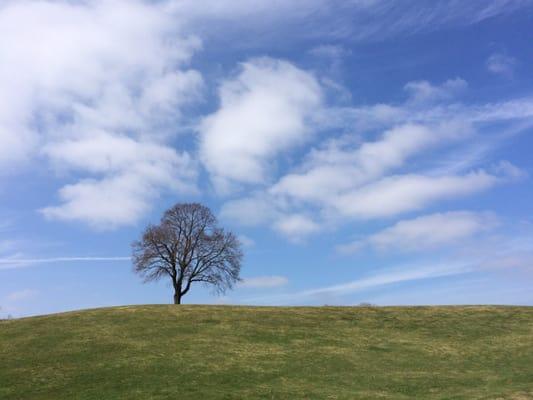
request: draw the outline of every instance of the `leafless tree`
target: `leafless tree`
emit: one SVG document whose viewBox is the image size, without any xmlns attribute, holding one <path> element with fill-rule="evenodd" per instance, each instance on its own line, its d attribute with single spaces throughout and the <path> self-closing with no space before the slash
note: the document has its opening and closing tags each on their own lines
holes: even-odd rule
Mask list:
<svg viewBox="0 0 533 400">
<path fill-rule="evenodd" d="M 198 203 L 177 204 L 165 212 L 159 225 L 151 225 L 146 228 L 141 239 L 132 243 L 134 271 L 142 276 L 145 282 L 158 280 L 164 277 L 170 278 L 174 289 L 174 304 L 180 304 L 183 296 L 188 293 L 193 283 L 198 282 L 212 286 L 216 291 L 222 293 L 231 288 L 239 279 L 240 268 L 243 255 L 240 242 L 233 233 L 227 232 L 218 226 L 216 218 L 208 208 Z"/>
</svg>

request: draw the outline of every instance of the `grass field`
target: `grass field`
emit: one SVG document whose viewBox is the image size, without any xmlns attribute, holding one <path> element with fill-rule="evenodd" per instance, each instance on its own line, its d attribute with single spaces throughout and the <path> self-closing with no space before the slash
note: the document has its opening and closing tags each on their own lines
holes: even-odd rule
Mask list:
<svg viewBox="0 0 533 400">
<path fill-rule="evenodd" d="M 296 308 L 208 306 L 163 306 L 156 305 L 98 309 L 0 322 L 0 400 L 19 399 L 92 399 L 96 400 L 129 399 L 500 399 L 533 399 L 533 307 L 428 307 L 354 308 L 334 307 Z"/>
</svg>

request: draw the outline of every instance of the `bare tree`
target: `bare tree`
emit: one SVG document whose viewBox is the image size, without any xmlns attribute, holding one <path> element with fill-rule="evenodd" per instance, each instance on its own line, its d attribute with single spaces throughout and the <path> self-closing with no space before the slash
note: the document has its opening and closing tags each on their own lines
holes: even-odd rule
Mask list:
<svg viewBox="0 0 533 400">
<path fill-rule="evenodd" d="M 183 296 L 188 293 L 193 283 L 198 282 L 212 286 L 216 291 L 222 293 L 231 288 L 239 279 L 242 257 L 241 244 L 233 233 L 225 231 L 218 226 L 216 218 L 208 208 L 197 203 L 177 204 L 165 212 L 159 225 L 151 225 L 146 228 L 141 239 L 132 243 L 134 271 L 142 276 L 145 282 L 158 280 L 164 277 L 170 278 L 174 289 L 174 304 L 180 304 Z"/>
</svg>

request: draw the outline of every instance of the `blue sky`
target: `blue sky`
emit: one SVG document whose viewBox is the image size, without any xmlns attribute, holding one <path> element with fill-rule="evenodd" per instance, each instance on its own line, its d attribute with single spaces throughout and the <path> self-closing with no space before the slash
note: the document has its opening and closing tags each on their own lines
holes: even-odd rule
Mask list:
<svg viewBox="0 0 533 400">
<path fill-rule="evenodd" d="M 130 244 L 173 203 L 195 201 L 211 206 L 221 224 L 239 234 L 244 246 L 243 283 L 221 297 L 200 286 L 194 289 L 184 302 L 270 305 L 377 304 L 533 304 L 533 156 L 532 1 L 383 1 L 379 0 L 213 1 L 171 0 L 149 1 L 7 1 L 0 3 L 0 315 L 22 316 L 109 305 L 170 302 L 172 292 L 167 282 L 144 284 L 131 272 Z"/>
</svg>

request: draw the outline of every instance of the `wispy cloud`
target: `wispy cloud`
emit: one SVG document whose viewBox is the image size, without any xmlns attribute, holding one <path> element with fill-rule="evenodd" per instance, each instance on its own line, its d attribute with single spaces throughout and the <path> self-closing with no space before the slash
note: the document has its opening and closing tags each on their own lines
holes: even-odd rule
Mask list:
<svg viewBox="0 0 533 400">
<path fill-rule="evenodd" d="M 325 44 L 314 47 L 307 52 L 313 56 L 327 59 L 334 64 L 338 63 L 341 59 L 347 55 L 351 54 L 351 51 L 343 46 L 341 45 Z"/>
<path fill-rule="evenodd" d="M 259 276 L 257 277 L 244 278 L 237 286 L 240 288 L 254 289 L 282 287 L 288 284 L 288 278 L 281 276 Z"/>
<path fill-rule="evenodd" d="M 13 170 L 20 163 L 39 158 L 60 173 L 71 172 L 70 181 L 58 190 L 58 203 L 40 209 L 46 218 L 82 222 L 101 229 L 133 224 L 150 210 L 154 199 L 166 191 L 192 196 L 197 193 L 200 158 L 218 189 L 227 189 L 235 183 L 259 185 L 276 180 L 276 157 L 303 143 L 311 137 L 316 125 L 308 120 L 319 115 L 340 115 L 345 128 L 356 118 L 361 123 L 389 123 L 388 127 L 413 122 L 417 115 L 426 122 L 432 118 L 445 119 L 459 110 L 440 106 L 431 110 L 379 105 L 366 109 L 334 110 L 329 114 L 321 108 L 322 94 L 329 79 L 317 79 L 313 73 L 286 61 L 271 59 L 252 59 L 243 63 L 237 75 L 223 80 L 219 90 L 221 106 L 200 124 L 200 148 L 192 150 L 181 145 L 176 135 L 191 125 L 186 109 L 204 99 L 205 85 L 203 73 L 191 66 L 194 55 L 202 51 L 202 43 L 222 36 L 227 43 L 232 34 L 239 35 L 238 45 L 242 45 L 249 28 L 262 30 L 262 35 L 248 34 L 254 41 L 272 31 L 287 37 L 286 32 L 310 23 L 321 29 L 303 29 L 298 34 L 324 36 L 332 43 L 337 36 L 354 40 L 377 40 L 452 26 L 472 24 L 532 6 L 530 1 L 501 1 L 488 3 L 476 0 L 463 4 L 452 0 L 425 4 L 419 2 L 355 1 L 336 6 L 325 0 L 295 1 L 290 2 L 258 0 L 238 3 L 226 0 L 205 2 L 164 0 L 155 2 L 117 0 L 112 2 L 94 1 L 72 2 L 4 2 L 0 10 L 0 54 L 9 61 L 0 73 L 0 88 L 11 101 L 0 102 L 0 165 Z M 417 80 L 406 85 L 413 107 L 425 102 L 439 102 L 450 98 L 466 88 L 465 80 L 453 78 L 439 85 Z M 317 53 L 338 57 L 342 49 L 335 43 L 315 49 Z M 298 210 L 285 210 L 284 215 L 303 214 Z M 273 22 L 284 29 L 272 29 Z"/>
<path fill-rule="evenodd" d="M 516 68 L 518 63 L 515 58 L 501 53 L 494 53 L 487 59 L 486 64 L 488 70 L 492 73 L 509 77 L 512 77 Z"/>
<path fill-rule="evenodd" d="M 465 2 L 450 0 L 435 2 L 424 2 L 413 0 L 362 0 L 335 2 L 324 0 L 295 0 L 291 1 L 267 0 L 254 0 L 237 2 L 230 0 L 205 0 L 200 2 L 193 0 L 171 1 L 175 13 L 181 16 L 184 23 L 195 27 L 209 40 L 215 41 L 221 37 L 240 38 L 232 45 L 237 46 L 248 46 L 253 37 L 254 44 L 286 38 L 289 33 L 299 38 L 343 39 L 360 42 L 373 42 L 400 36 L 404 36 L 479 23 L 487 19 L 507 15 L 532 6 L 530 0 L 508 0 L 498 1 L 472 0 Z M 250 34 L 244 35 L 235 27 L 236 21 Z M 295 27 L 305 27 L 295 34 Z"/>
<path fill-rule="evenodd" d="M 512 99 L 498 103 L 464 104 L 457 97 L 469 87 L 462 78 L 454 78 L 437 85 L 423 80 L 405 84 L 406 98 L 403 104 L 379 104 L 361 107 L 320 107 L 315 129 L 352 129 L 372 132 L 368 137 L 350 133 L 317 143 L 292 169 L 284 172 L 274 184 L 267 179 L 256 183 L 257 190 L 247 197 L 229 200 L 222 208 L 222 216 L 249 225 L 266 225 L 290 238 L 312 234 L 354 219 L 372 219 L 398 216 L 404 213 L 422 210 L 444 200 L 473 195 L 505 183 L 513 183 L 525 175 L 521 169 L 506 161 L 487 164 L 487 155 L 496 147 L 511 136 L 529 129 L 533 120 L 533 99 L 528 97 Z M 426 154 L 439 151 L 439 157 L 430 158 Z"/>
<path fill-rule="evenodd" d="M 255 242 L 252 238 L 246 235 L 244 235 L 242 234 L 237 237 L 242 245 L 247 248 L 251 248 L 255 246 L 256 243 Z"/>
<path fill-rule="evenodd" d="M 449 277 L 457 275 L 474 274 L 479 277 L 491 272 L 507 275 L 514 274 L 530 279 L 533 269 L 533 237 L 530 226 L 526 226 L 519 229 L 514 228 L 508 232 L 501 232 L 462 246 L 456 246 L 452 253 L 440 258 L 438 263 L 430 261 L 419 261 L 404 265 L 385 268 L 381 268 L 379 272 L 346 282 L 307 290 L 244 299 L 243 303 L 274 304 L 307 304 L 328 299 L 333 299 L 337 302 L 344 296 L 395 284 Z"/>
<path fill-rule="evenodd" d="M 344 283 L 291 293 L 246 299 L 245 302 L 273 304 L 288 304 L 308 301 L 314 298 L 319 298 L 323 296 L 341 296 L 391 284 L 426 279 L 432 279 L 466 273 L 472 271 L 472 265 L 465 263 L 447 263 L 445 264 L 418 266 L 408 265 L 379 273 L 368 277 Z"/>
<path fill-rule="evenodd" d="M 115 257 L 60 257 L 38 258 L 19 258 L 15 257 L 11 258 L 0 258 L 0 269 L 5 269 L 18 268 L 36 264 L 51 263 L 59 263 L 82 262 L 117 262 L 130 261 L 132 257 L 126 256 L 119 256 Z"/>
<path fill-rule="evenodd" d="M 491 213 L 477 213 L 465 211 L 455 211 L 421 216 L 410 220 L 401 220 L 392 226 L 373 234 L 366 238 L 355 241 L 351 243 L 338 246 L 338 251 L 345 254 L 353 253 L 369 247 L 379 250 L 417 251 L 433 249 L 440 246 L 448 245 L 462 241 L 482 232 L 485 232 L 495 227 L 498 219 Z"/>
</svg>

